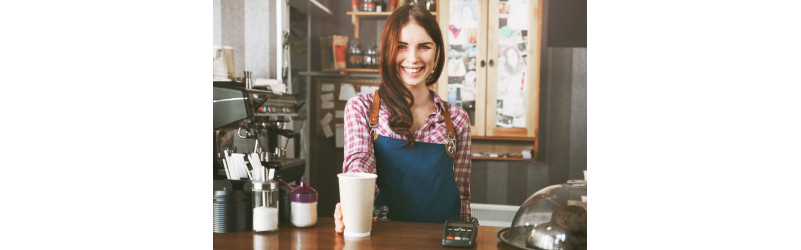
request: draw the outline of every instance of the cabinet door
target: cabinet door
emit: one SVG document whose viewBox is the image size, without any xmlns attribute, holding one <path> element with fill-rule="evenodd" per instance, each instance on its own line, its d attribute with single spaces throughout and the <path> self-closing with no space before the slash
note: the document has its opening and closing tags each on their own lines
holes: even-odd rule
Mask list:
<svg viewBox="0 0 801 250">
<path fill-rule="evenodd" d="M 490 1 L 488 10 L 489 21 L 487 54 L 488 60 L 487 79 L 489 83 L 486 93 L 486 136 L 536 137 L 536 130 L 538 126 L 540 37 L 540 9 L 538 0 L 510 0 L 506 1 Z"/>
<path fill-rule="evenodd" d="M 438 92 L 446 94 L 448 102 L 459 105 L 467 111 L 470 118 L 472 136 L 485 136 L 486 93 L 486 66 L 482 66 L 481 61 L 486 65 L 487 33 L 487 15 L 486 8 L 488 0 L 440 0 L 439 22 L 445 45 L 445 67 L 438 83 L 446 83 L 437 85 Z"/>
</svg>

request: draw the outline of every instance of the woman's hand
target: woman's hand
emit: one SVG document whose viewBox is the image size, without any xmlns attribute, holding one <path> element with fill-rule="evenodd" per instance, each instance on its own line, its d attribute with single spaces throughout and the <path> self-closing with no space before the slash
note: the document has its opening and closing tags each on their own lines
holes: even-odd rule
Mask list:
<svg viewBox="0 0 801 250">
<path fill-rule="evenodd" d="M 334 217 L 335 227 L 335 231 L 338 233 L 343 233 L 344 231 L 344 226 L 340 203 L 337 203 L 335 208 Z"/>
<path fill-rule="evenodd" d="M 334 217 L 335 227 L 335 231 L 338 233 L 343 233 L 344 231 L 345 226 L 343 221 L 343 217 L 340 203 L 337 203 L 335 208 Z M 372 222 L 376 222 L 378 218 L 374 217 L 373 216 L 372 221 Z"/>
</svg>

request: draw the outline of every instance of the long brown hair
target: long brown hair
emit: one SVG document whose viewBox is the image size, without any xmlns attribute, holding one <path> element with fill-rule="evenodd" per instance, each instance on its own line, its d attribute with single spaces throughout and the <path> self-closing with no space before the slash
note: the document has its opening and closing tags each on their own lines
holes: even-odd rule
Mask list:
<svg viewBox="0 0 801 250">
<path fill-rule="evenodd" d="M 420 5 L 406 5 L 395 10 L 387 20 L 382 32 L 382 38 L 380 42 L 380 52 L 378 63 L 379 72 L 383 83 L 379 89 L 379 95 L 389 110 L 389 125 L 394 132 L 406 138 L 406 147 L 414 146 L 414 132 L 410 130 L 413 122 L 411 107 L 414 103 L 413 96 L 399 77 L 395 59 L 398 53 L 397 49 L 401 31 L 404 26 L 413 21 L 425 29 L 428 34 L 434 41 L 437 51 L 435 58 L 436 66 L 433 73 L 426 77 L 426 87 L 434 84 L 441 74 L 444 63 L 444 46 L 441 31 L 435 17 Z"/>
</svg>

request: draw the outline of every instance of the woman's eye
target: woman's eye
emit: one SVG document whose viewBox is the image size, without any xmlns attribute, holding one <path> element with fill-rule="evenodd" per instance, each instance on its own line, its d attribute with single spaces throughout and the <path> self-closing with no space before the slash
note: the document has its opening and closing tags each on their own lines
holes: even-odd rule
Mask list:
<svg viewBox="0 0 801 250">
<path fill-rule="evenodd" d="M 422 49 L 430 49 L 431 47 L 427 45 L 424 45 L 419 47 Z"/>
<path fill-rule="evenodd" d="M 400 49 L 404 49 L 407 47 L 404 45 L 398 45 L 398 47 L 396 48 Z"/>
</svg>

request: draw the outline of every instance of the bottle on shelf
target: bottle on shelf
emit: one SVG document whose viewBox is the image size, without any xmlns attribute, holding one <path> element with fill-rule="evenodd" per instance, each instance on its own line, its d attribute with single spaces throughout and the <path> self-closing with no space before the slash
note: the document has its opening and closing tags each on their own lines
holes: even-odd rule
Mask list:
<svg viewBox="0 0 801 250">
<path fill-rule="evenodd" d="M 363 62 L 362 64 L 364 68 L 368 68 L 375 69 L 377 68 L 377 58 L 378 60 L 377 51 L 377 46 L 374 45 L 372 46 L 366 50 L 363 56 Z"/>
<path fill-rule="evenodd" d="M 363 66 L 363 57 L 361 49 L 358 43 L 358 40 L 354 40 L 350 42 L 352 43 L 348 49 L 347 58 L 348 58 L 347 63 L 347 68 L 362 68 Z"/>
</svg>

